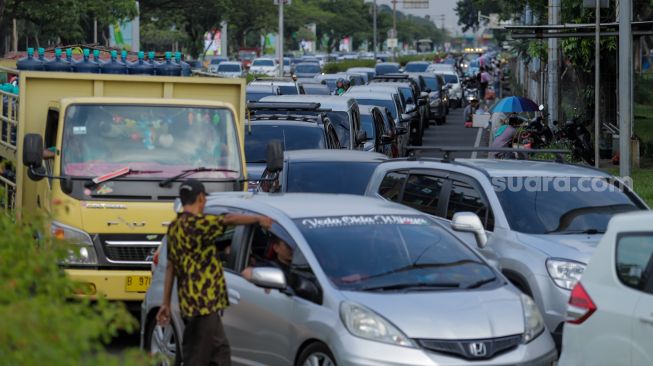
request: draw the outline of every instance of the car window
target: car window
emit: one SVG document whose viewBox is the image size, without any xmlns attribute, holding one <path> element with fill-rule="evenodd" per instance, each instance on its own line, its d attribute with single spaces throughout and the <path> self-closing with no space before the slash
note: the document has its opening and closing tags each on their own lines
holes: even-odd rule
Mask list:
<svg viewBox="0 0 653 366">
<path fill-rule="evenodd" d="M 296 296 L 318 304 L 322 304 L 322 291 L 316 276 L 310 265 L 306 259 L 300 248 L 296 248 L 293 254 L 293 256 L 288 284 L 292 288 L 296 295 Z"/>
<path fill-rule="evenodd" d="M 296 248 L 296 244 L 292 238 L 279 224 L 275 223 L 270 230 L 264 230 L 260 225 L 252 225 L 247 248 L 247 253 L 245 256 L 245 267 L 267 267 L 271 266 L 283 269 L 284 260 L 288 260 L 288 264 L 286 268 L 288 268 L 290 258 L 285 259 L 283 253 L 279 253 L 278 249 L 274 248 L 275 244 L 281 243 L 287 245 L 286 250 L 292 254 Z"/>
<path fill-rule="evenodd" d="M 449 199 L 446 218 L 451 220 L 456 212 L 472 212 L 479 216 L 486 230 L 493 230 L 494 226 L 494 217 L 483 196 L 479 191 L 468 183 L 456 180 L 452 180 L 452 184 Z"/>
<path fill-rule="evenodd" d="M 622 284 L 626 286 L 653 294 L 653 286 L 651 283 L 653 279 L 653 232 L 643 233 L 623 234 L 618 236 L 616 252 L 616 268 L 618 276 Z"/>
<path fill-rule="evenodd" d="M 312 123 L 305 126 L 279 125 L 272 123 L 268 124 L 251 126 L 251 131 L 245 135 L 245 151 L 248 163 L 266 162 L 267 156 L 267 147 L 269 142 L 274 139 L 281 141 L 285 152 L 286 151 L 304 149 L 322 149 L 327 148 L 327 143 L 323 130 L 315 127 Z"/>
<path fill-rule="evenodd" d="M 405 172 L 395 171 L 386 174 L 379 187 L 378 194 L 383 197 L 389 200 L 393 201 L 398 202 L 401 196 L 401 192 L 403 187 L 406 180 L 407 175 Z"/>
<path fill-rule="evenodd" d="M 318 193 L 331 193 L 363 195 L 369 180 L 379 162 L 297 162 L 288 164 L 286 192 Z"/>
<path fill-rule="evenodd" d="M 281 95 L 295 95 L 299 94 L 297 87 L 294 85 L 278 85 L 279 90 L 281 91 Z"/>
<path fill-rule="evenodd" d="M 218 72 L 241 72 L 241 66 L 238 64 L 223 64 L 225 63 L 218 65 L 218 69 L 217 67 Z"/>
<path fill-rule="evenodd" d="M 436 215 L 440 213 L 438 210 L 438 205 L 445 179 L 433 176 L 417 174 L 411 174 L 407 181 L 404 190 L 402 202 L 403 203 L 416 209 L 429 214 Z"/>
</svg>

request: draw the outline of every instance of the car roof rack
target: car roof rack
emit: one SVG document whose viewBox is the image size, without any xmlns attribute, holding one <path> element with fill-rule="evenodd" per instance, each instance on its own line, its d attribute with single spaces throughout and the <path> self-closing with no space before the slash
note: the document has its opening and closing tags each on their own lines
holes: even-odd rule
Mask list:
<svg viewBox="0 0 653 366">
<path fill-rule="evenodd" d="M 568 150 L 556 149 L 530 149 L 508 148 L 476 147 L 437 146 L 408 146 L 407 150 L 409 153 L 409 160 L 415 160 L 419 159 L 419 152 L 424 151 L 435 151 L 444 153 L 442 160 L 444 162 L 454 162 L 454 153 L 459 152 L 494 152 L 515 153 L 517 157 L 517 160 L 527 160 L 526 156 L 542 153 L 554 154 L 557 157 L 552 161 L 559 163 L 565 163 L 563 155 L 572 153 Z"/>
<path fill-rule="evenodd" d="M 385 75 L 376 76 L 372 79 L 375 80 L 398 80 L 409 79 L 409 75 L 407 74 L 383 74 Z"/>
<path fill-rule="evenodd" d="M 312 102 L 249 102 L 247 105 L 247 109 L 251 111 L 261 110 L 280 111 L 310 111 L 327 112 L 332 110 L 330 109 L 322 109 L 320 103 Z"/>
<path fill-rule="evenodd" d="M 273 81 L 286 82 L 294 82 L 294 80 L 292 78 L 288 77 L 262 77 L 260 76 L 255 78 L 251 81 L 270 81 L 275 82 Z"/>
<path fill-rule="evenodd" d="M 252 120 L 263 120 L 286 121 L 290 121 L 311 122 L 315 123 L 318 122 L 322 122 L 322 115 L 304 115 L 282 114 L 271 113 L 269 114 L 252 115 L 250 118 Z"/>
</svg>

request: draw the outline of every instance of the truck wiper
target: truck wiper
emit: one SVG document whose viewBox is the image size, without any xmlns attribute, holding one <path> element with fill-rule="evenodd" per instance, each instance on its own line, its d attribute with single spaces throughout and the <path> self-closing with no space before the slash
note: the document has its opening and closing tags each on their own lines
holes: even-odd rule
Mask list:
<svg viewBox="0 0 653 366">
<path fill-rule="evenodd" d="M 201 172 L 220 172 L 239 173 L 236 171 L 228 169 L 214 168 L 201 167 L 197 167 L 192 169 L 184 170 L 180 173 L 172 177 L 163 180 L 159 182 L 159 187 L 165 187 L 169 186 L 172 182 L 180 179 L 189 175 Z"/>
<path fill-rule="evenodd" d="M 135 170 L 128 167 L 125 167 L 111 172 L 91 179 L 92 180 L 84 185 L 88 188 L 95 186 L 101 183 L 115 179 L 121 177 L 133 174 L 148 174 L 161 173 L 161 170 Z"/>
</svg>

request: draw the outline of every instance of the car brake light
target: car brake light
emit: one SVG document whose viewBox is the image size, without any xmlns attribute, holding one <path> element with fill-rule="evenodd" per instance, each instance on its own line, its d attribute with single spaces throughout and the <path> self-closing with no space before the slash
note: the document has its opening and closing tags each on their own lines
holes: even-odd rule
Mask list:
<svg viewBox="0 0 653 366">
<path fill-rule="evenodd" d="M 572 290 L 567 309 L 567 322 L 573 324 L 581 324 L 591 316 L 597 309 L 595 304 L 580 282 L 578 282 Z"/>
</svg>

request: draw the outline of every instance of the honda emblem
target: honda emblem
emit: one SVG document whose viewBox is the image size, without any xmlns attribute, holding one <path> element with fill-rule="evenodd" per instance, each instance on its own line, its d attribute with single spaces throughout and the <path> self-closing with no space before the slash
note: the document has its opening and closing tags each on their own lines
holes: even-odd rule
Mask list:
<svg viewBox="0 0 653 366">
<path fill-rule="evenodd" d="M 487 349 L 485 343 L 480 342 L 476 342 L 474 343 L 470 343 L 469 346 L 469 351 L 472 356 L 477 357 L 485 357 L 487 354 Z"/>
</svg>

